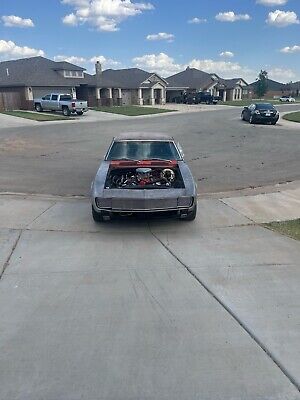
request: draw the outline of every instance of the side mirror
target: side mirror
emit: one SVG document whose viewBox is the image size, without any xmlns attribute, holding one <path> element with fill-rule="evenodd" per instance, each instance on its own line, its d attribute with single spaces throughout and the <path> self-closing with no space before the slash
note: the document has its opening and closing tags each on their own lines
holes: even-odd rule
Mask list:
<svg viewBox="0 0 300 400">
<path fill-rule="evenodd" d="M 42 97 L 42 100 L 45 100 L 45 97 Z"/>
<path fill-rule="evenodd" d="M 245 105 L 244 110 L 248 110 L 248 106 L 246 106 Z"/>
</svg>

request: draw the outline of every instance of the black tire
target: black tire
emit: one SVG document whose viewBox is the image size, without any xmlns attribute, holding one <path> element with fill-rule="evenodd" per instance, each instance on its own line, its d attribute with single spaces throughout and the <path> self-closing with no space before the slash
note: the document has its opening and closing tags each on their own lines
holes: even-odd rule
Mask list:
<svg viewBox="0 0 300 400">
<path fill-rule="evenodd" d="M 71 114 L 71 112 L 68 107 L 63 107 L 62 110 L 63 115 L 66 116 L 70 116 Z"/>
<path fill-rule="evenodd" d="M 245 117 L 244 112 L 242 112 L 241 117 L 242 121 L 245 121 Z"/>
<path fill-rule="evenodd" d="M 76 114 L 80 116 L 81 115 L 83 115 L 83 111 L 77 111 Z"/>
<path fill-rule="evenodd" d="M 43 112 L 43 109 L 40 103 L 36 103 L 35 106 L 35 110 L 38 112 Z"/>
<path fill-rule="evenodd" d="M 249 123 L 252 124 L 256 123 L 254 121 L 254 119 L 252 115 L 251 115 L 249 119 Z"/>
<path fill-rule="evenodd" d="M 277 125 L 275 124 L 279 121 L 277 120 L 271 122 L 272 125 Z"/>
<path fill-rule="evenodd" d="M 94 221 L 98 223 L 102 222 L 104 221 L 103 216 L 104 215 L 100 212 L 97 212 L 92 205 L 92 216 Z"/>
<path fill-rule="evenodd" d="M 197 213 L 197 202 L 196 204 L 192 211 L 190 211 L 184 219 L 186 221 L 191 221 L 195 220 Z"/>
</svg>

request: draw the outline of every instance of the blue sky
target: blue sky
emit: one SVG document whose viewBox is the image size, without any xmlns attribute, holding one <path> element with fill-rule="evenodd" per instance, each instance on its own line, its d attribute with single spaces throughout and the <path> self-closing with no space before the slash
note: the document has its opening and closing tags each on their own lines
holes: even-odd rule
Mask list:
<svg viewBox="0 0 300 400">
<path fill-rule="evenodd" d="M 165 77 L 180 71 L 188 65 L 210 72 L 214 72 L 224 77 L 243 77 L 249 81 L 253 81 L 262 67 L 268 70 L 270 78 L 284 82 L 300 80 L 300 0 L 122 0 L 53 0 L 49 1 L 33 0 L 1 0 L 0 9 L 0 60 L 14 59 L 28 56 L 41 55 L 57 60 L 66 59 L 84 67 L 92 73 L 94 61 L 99 58 L 105 68 L 122 68 L 135 66 L 157 72 Z"/>
</svg>

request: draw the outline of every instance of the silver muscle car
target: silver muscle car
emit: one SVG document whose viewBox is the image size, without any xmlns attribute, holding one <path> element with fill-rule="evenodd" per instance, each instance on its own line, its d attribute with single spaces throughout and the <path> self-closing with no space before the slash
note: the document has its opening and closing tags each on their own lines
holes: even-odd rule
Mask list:
<svg viewBox="0 0 300 400">
<path fill-rule="evenodd" d="M 186 220 L 194 220 L 197 212 L 197 194 L 196 185 L 190 170 L 183 158 L 183 154 L 179 144 L 175 143 L 174 139 L 164 134 L 136 133 L 124 133 L 114 138 L 103 161 L 100 166 L 91 187 L 92 199 L 92 214 L 95 221 L 99 222 L 110 219 L 114 214 L 123 215 L 130 215 L 136 213 L 164 213 L 164 215 L 173 215 Z"/>
</svg>

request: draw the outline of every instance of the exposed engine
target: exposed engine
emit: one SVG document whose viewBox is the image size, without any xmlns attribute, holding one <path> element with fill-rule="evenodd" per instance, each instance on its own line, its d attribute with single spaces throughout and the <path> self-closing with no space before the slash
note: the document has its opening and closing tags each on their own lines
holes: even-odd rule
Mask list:
<svg viewBox="0 0 300 400">
<path fill-rule="evenodd" d="M 106 183 L 106 188 L 131 189 L 140 189 L 171 188 L 182 188 L 184 187 L 182 178 L 178 167 L 174 168 L 166 168 L 156 167 L 152 168 L 146 167 L 140 168 L 116 168 L 109 171 Z"/>
</svg>

